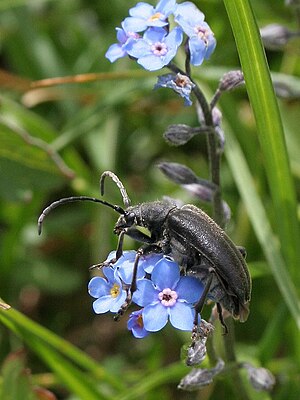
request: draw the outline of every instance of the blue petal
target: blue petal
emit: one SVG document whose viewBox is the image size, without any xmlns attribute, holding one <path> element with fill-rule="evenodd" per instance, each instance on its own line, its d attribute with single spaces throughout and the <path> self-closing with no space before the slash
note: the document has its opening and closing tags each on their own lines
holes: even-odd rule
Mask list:
<svg viewBox="0 0 300 400">
<path fill-rule="evenodd" d="M 158 303 L 153 305 L 149 305 L 144 308 L 142 313 L 143 317 L 144 326 L 147 331 L 154 332 L 161 330 L 166 324 L 168 320 L 168 307 L 165 307 L 160 304 L 162 303 Z"/>
<path fill-rule="evenodd" d="M 165 43 L 167 44 L 168 48 L 173 48 L 177 49 L 180 44 L 182 43 L 183 37 L 183 33 L 181 28 L 179 27 L 175 27 L 167 36 L 165 39 Z"/>
<path fill-rule="evenodd" d="M 111 62 L 113 62 L 120 58 L 121 58 L 127 55 L 126 50 L 125 52 L 120 44 L 112 44 L 107 51 L 105 55 L 106 58 Z"/>
<path fill-rule="evenodd" d="M 149 71 L 153 71 L 158 70 L 162 68 L 170 62 L 165 62 L 163 61 L 165 60 L 160 57 L 153 55 L 148 55 L 143 57 L 142 57 L 137 60 L 138 64 L 139 64 L 147 70 Z"/>
<path fill-rule="evenodd" d="M 99 298 L 95 301 L 93 303 L 93 308 L 95 313 L 99 314 L 108 312 L 113 305 L 115 301 L 115 300 L 111 295 L 107 295 Z"/>
<path fill-rule="evenodd" d="M 201 65 L 204 59 L 206 50 L 206 46 L 204 42 L 205 41 L 200 40 L 196 37 L 193 37 L 189 39 L 189 47 L 191 55 L 191 64 L 196 66 Z"/>
<path fill-rule="evenodd" d="M 156 12 L 160 12 L 166 16 L 166 17 L 176 9 L 176 0 L 160 0 L 155 9 Z"/>
<path fill-rule="evenodd" d="M 125 300 L 126 300 L 127 294 L 125 290 L 121 290 L 121 291 L 118 297 L 116 298 L 114 298 L 114 302 L 112 303 L 109 311 L 114 312 L 118 312 L 123 304 L 124 304 Z"/>
<path fill-rule="evenodd" d="M 154 7 L 148 4 L 149 3 L 140 2 L 138 3 L 137 3 L 135 7 L 134 7 L 129 10 L 129 14 L 133 17 L 138 17 L 146 19 L 150 17 L 150 16 L 154 14 Z"/>
<path fill-rule="evenodd" d="M 152 54 L 149 44 L 143 39 L 139 39 L 137 40 L 128 42 L 124 47 L 128 54 L 133 57 L 138 59 L 147 55 Z"/>
<path fill-rule="evenodd" d="M 153 254 L 149 254 L 141 256 L 140 261 L 140 265 L 144 270 L 146 273 L 151 274 L 155 265 L 159 260 L 163 258 L 163 254 L 161 253 L 151 253 Z"/>
<path fill-rule="evenodd" d="M 131 330 L 133 335 L 137 338 L 142 338 L 146 337 L 149 333 L 144 327 L 143 325 L 142 327 L 138 321 L 139 317 L 142 313 L 142 310 L 138 310 L 131 313 L 129 319 L 127 323 L 127 326 L 128 330 Z"/>
<path fill-rule="evenodd" d="M 190 21 L 191 26 L 192 25 L 201 23 L 204 19 L 205 15 L 191 2 L 188 1 L 181 4 L 179 4 L 174 12 L 175 18 L 175 22 L 179 23 L 176 19 L 181 18 L 185 20 Z"/>
<path fill-rule="evenodd" d="M 92 297 L 97 298 L 106 295 L 108 295 L 110 291 L 110 286 L 106 280 L 107 279 L 105 279 L 101 277 L 93 277 L 90 281 L 88 285 L 88 292 Z"/>
<path fill-rule="evenodd" d="M 178 295 L 178 298 L 184 300 L 188 303 L 196 303 L 200 298 L 203 292 L 204 286 L 197 278 L 184 276 L 185 277 L 181 277 L 176 287 L 176 291 Z"/>
<path fill-rule="evenodd" d="M 110 267 L 103 267 L 102 270 L 103 273 L 106 278 L 107 278 L 108 282 L 109 285 L 113 285 L 116 282 L 120 283 L 119 282 L 119 280 L 115 278 L 115 276 L 114 269 Z"/>
<path fill-rule="evenodd" d="M 195 311 L 186 303 L 178 302 L 178 300 L 174 306 L 169 308 L 170 323 L 176 328 L 181 330 L 188 331 L 192 331 L 193 327 L 194 319 L 195 315 Z"/>
<path fill-rule="evenodd" d="M 162 260 L 158 261 L 153 270 L 151 278 L 152 282 L 161 290 L 166 288 L 175 289 L 176 286 L 180 278 L 180 272 L 178 264 L 172 260 L 166 257 L 165 256 Z"/>
<path fill-rule="evenodd" d="M 141 32 L 145 30 L 148 26 L 145 19 L 144 18 L 132 17 L 129 17 L 125 18 L 122 24 L 126 32 Z"/>
<path fill-rule="evenodd" d="M 160 27 L 151 27 L 147 29 L 143 36 L 144 39 L 149 43 L 151 43 L 162 42 L 165 37 L 166 37 L 167 33 L 165 29 Z"/>
<path fill-rule="evenodd" d="M 209 42 L 205 55 L 205 59 L 208 59 L 211 55 L 215 49 L 216 45 L 216 39 L 212 36 L 213 37 L 209 38 Z"/>
<path fill-rule="evenodd" d="M 122 255 L 114 265 L 114 269 L 118 277 L 120 277 L 123 282 L 129 285 L 132 281 L 134 265 L 136 257 L 136 251 L 124 251 L 123 255 Z M 137 279 L 142 279 L 145 275 L 145 273 L 142 267 L 138 263 L 137 272 Z"/>
<path fill-rule="evenodd" d="M 151 281 L 147 279 L 142 279 L 137 281 L 137 289 L 133 294 L 133 302 L 142 307 L 158 301 L 158 292 L 154 287 Z"/>
<path fill-rule="evenodd" d="M 116 29 L 117 33 L 117 38 L 120 43 L 121 44 L 125 44 L 128 38 L 128 36 L 125 31 L 126 30 L 117 27 Z"/>
<path fill-rule="evenodd" d="M 190 37 L 194 35 L 195 35 L 194 27 L 191 25 L 189 21 L 184 19 L 180 17 L 176 18 L 176 20 L 178 24 L 186 34 L 186 35 Z"/>
</svg>

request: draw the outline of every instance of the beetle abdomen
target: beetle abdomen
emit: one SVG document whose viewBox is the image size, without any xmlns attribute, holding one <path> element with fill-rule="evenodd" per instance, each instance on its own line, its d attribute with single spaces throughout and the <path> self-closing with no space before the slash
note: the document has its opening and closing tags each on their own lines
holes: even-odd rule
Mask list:
<svg viewBox="0 0 300 400">
<path fill-rule="evenodd" d="M 234 317 L 238 318 L 242 321 L 246 320 L 249 312 L 248 307 L 248 303 L 250 299 L 251 287 L 251 281 L 247 266 L 240 252 L 231 240 L 221 228 L 206 214 L 198 208 L 192 205 L 187 205 L 171 212 L 166 222 L 166 230 L 168 233 L 173 256 L 180 265 L 186 268 L 187 273 L 191 272 L 194 276 L 198 274 L 199 279 L 205 281 L 204 277 L 209 274 L 209 268 L 212 268 L 218 278 L 219 286 L 215 288 L 214 293 L 211 290 L 210 294 L 228 310 L 232 313 Z"/>
</svg>

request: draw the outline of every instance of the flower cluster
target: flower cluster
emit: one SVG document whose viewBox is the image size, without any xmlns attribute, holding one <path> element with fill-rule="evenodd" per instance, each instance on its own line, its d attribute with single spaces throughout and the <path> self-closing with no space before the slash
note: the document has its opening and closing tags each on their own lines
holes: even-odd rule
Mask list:
<svg viewBox="0 0 300 400">
<path fill-rule="evenodd" d="M 129 17 L 125 18 L 121 24 L 121 28 L 117 28 L 117 38 L 119 43 L 111 45 L 105 56 L 112 62 L 127 55 L 136 60 L 141 66 L 150 71 L 158 70 L 168 65 L 175 56 L 179 47 L 183 41 L 183 34 L 187 34 L 187 39 L 185 49 L 190 59 L 191 64 L 196 66 L 201 65 L 204 60 L 209 58 L 217 44 L 212 31 L 209 26 L 204 20 L 204 15 L 194 4 L 188 1 L 177 5 L 176 0 L 160 0 L 155 8 L 148 3 L 140 2 L 134 7 L 129 10 Z M 172 16 L 174 21 L 177 25 L 170 31 L 169 16 Z"/>
<path fill-rule="evenodd" d="M 148 254 L 140 257 L 137 272 L 136 290 L 133 294 L 132 301 L 142 308 L 130 314 L 127 325 L 135 337 L 142 338 L 153 332 L 161 330 L 169 321 L 177 330 L 192 331 L 195 317 L 194 305 L 199 299 L 203 291 L 203 285 L 197 278 L 181 276 L 178 264 L 169 257 L 158 254 Z M 93 308 L 96 313 L 117 312 L 125 301 L 132 280 L 133 268 L 136 257 L 136 251 L 125 251 L 118 261 L 102 268 L 104 277 L 93 277 L 89 283 L 88 288 L 89 294 L 96 299 L 93 303 Z M 115 253 L 110 253 L 107 262 L 113 259 Z"/>
</svg>

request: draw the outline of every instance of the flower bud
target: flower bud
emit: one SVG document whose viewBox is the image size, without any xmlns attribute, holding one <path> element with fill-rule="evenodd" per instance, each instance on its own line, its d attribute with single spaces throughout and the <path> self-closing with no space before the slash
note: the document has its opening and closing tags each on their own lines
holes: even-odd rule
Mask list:
<svg viewBox="0 0 300 400">
<path fill-rule="evenodd" d="M 186 365 L 189 366 L 198 365 L 205 359 L 206 353 L 206 342 L 209 334 L 214 330 L 214 326 L 202 319 L 198 328 L 197 337 L 188 348 L 187 351 Z"/>
<path fill-rule="evenodd" d="M 178 163 L 162 162 L 158 164 L 159 169 L 169 178 L 169 179 L 178 184 L 183 184 L 198 183 L 198 178 L 190 168 Z"/>
<path fill-rule="evenodd" d="M 230 72 L 224 74 L 220 81 L 219 86 L 219 90 L 222 91 L 228 91 L 232 90 L 241 85 L 244 84 L 244 77 L 242 71 L 238 70 L 234 70 L 236 71 L 228 71 Z"/>
<path fill-rule="evenodd" d="M 285 0 L 285 4 L 288 6 L 290 6 L 296 8 L 300 8 L 300 0 Z"/>
<path fill-rule="evenodd" d="M 219 374 L 224 368 L 225 364 L 223 360 L 219 359 L 216 366 L 211 369 L 203 369 L 195 368 L 180 381 L 178 388 L 184 390 L 189 391 L 193 391 L 198 390 L 212 382 L 215 376 Z"/>
<path fill-rule="evenodd" d="M 289 77 L 289 80 L 283 81 L 279 79 L 274 79 L 273 82 L 274 87 L 276 95 L 280 98 L 290 100 L 299 99 L 300 97 L 300 89 L 299 85 L 297 86 L 298 82 L 293 82 L 293 77 Z"/>
<path fill-rule="evenodd" d="M 292 32 L 287 28 L 279 24 L 270 24 L 260 29 L 260 33 L 262 38 L 263 43 L 266 49 L 273 50 L 281 50 L 295 34 L 295 33 Z"/>
<path fill-rule="evenodd" d="M 183 145 L 193 138 L 195 135 L 203 133 L 207 133 L 208 129 L 208 128 L 204 127 L 200 127 L 194 128 L 187 125 L 181 124 L 178 124 L 174 125 L 170 125 L 167 129 L 167 131 L 163 134 L 164 138 L 169 144 L 177 146 Z"/>
<path fill-rule="evenodd" d="M 158 164 L 159 169 L 172 181 L 178 184 L 182 185 L 183 188 L 191 193 L 203 201 L 207 202 L 211 202 L 214 194 L 217 189 L 217 186 L 211 182 L 197 177 L 192 170 L 182 164 L 176 163 L 163 162 Z"/>
<path fill-rule="evenodd" d="M 248 374 L 249 380 L 255 390 L 260 391 L 271 391 L 275 383 L 275 378 L 271 372 L 267 369 L 260 367 L 254 367 L 248 363 L 243 363 L 242 366 L 247 370 Z"/>
</svg>

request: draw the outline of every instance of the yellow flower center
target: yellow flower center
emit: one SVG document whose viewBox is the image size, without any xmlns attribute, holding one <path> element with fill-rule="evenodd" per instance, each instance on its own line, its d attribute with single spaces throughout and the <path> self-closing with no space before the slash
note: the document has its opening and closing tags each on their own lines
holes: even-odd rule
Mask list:
<svg viewBox="0 0 300 400">
<path fill-rule="evenodd" d="M 158 12 L 154 14 L 149 18 L 149 21 L 156 21 L 160 19 L 162 19 L 160 18 L 164 15 L 162 13 Z"/>
<path fill-rule="evenodd" d="M 119 285 L 115 283 L 111 289 L 110 288 L 110 293 L 113 298 L 119 297 L 118 296 L 120 292 L 120 287 Z"/>
<path fill-rule="evenodd" d="M 137 319 L 137 321 L 136 321 L 138 325 L 142 328 L 143 328 L 144 324 L 143 323 L 143 319 L 141 314 L 140 314 Z"/>
</svg>

